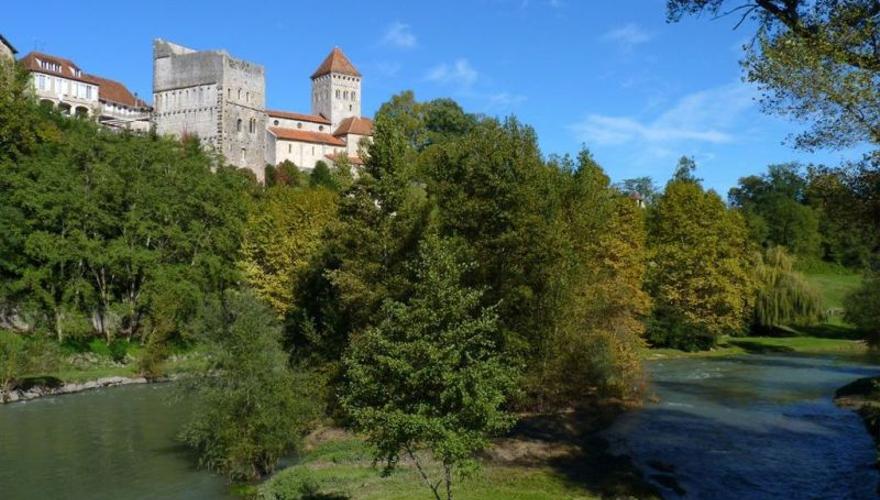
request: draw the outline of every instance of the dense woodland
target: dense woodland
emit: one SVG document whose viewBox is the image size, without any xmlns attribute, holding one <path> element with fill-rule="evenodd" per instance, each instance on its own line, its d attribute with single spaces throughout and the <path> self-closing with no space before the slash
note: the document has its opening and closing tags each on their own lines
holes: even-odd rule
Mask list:
<svg viewBox="0 0 880 500">
<path fill-rule="evenodd" d="M 315 419 L 327 418 L 364 432 L 387 468 L 427 447 L 443 466 L 445 485 L 493 436 L 508 429 L 520 410 L 552 412 L 579 406 L 592 397 L 638 398 L 644 386 L 643 350 L 655 346 L 710 350 L 721 337 L 818 322 L 831 313 L 798 272 L 816 266 L 851 268 L 869 275 L 842 313 L 874 343 L 880 340 L 880 289 L 876 275 L 880 245 L 880 158 L 874 153 L 853 164 L 834 166 L 770 165 L 764 174 L 742 178 L 726 197 L 702 186 L 697 165 L 685 156 L 662 189 L 646 178 L 613 182 L 585 148 L 575 157 L 542 154 L 534 130 L 512 117 L 501 120 L 467 113 L 451 99 L 418 102 L 411 91 L 393 96 L 376 114 L 374 143 L 365 146 L 364 168 L 318 166 L 309 176 L 290 163 L 268 168 L 266 186 L 201 147 L 195 137 L 179 141 L 150 135 L 109 132 L 86 120 L 65 118 L 34 103 L 24 72 L 2 67 L 0 89 L 0 388 L 10 389 L 23 376 L 39 370 L 58 346 L 98 342 L 110 351 L 137 343 L 142 372 L 157 377 L 171 352 L 200 345 L 208 353 L 203 375 L 183 384 L 204 406 L 182 437 L 200 452 L 203 464 L 241 480 L 267 475 Z M 806 81 L 786 81 L 781 51 L 793 50 L 778 39 L 792 34 L 770 16 L 748 69 L 759 84 L 798 94 L 769 96 L 797 104 Z M 877 139 L 876 128 L 860 128 L 830 113 L 797 141 L 806 145 Z M 671 1 L 671 18 L 721 7 L 722 2 Z M 442 483 L 424 478 L 439 498 Z M 792 104 L 784 112 L 807 113 Z"/>
</svg>

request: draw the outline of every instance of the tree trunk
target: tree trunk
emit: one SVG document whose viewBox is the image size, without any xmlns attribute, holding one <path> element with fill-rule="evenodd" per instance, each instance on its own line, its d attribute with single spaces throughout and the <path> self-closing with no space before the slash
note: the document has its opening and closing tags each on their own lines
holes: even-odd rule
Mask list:
<svg viewBox="0 0 880 500">
<path fill-rule="evenodd" d="M 444 463 L 444 476 L 446 488 L 447 500 L 453 500 L 452 487 L 451 465 L 448 463 Z"/>
</svg>

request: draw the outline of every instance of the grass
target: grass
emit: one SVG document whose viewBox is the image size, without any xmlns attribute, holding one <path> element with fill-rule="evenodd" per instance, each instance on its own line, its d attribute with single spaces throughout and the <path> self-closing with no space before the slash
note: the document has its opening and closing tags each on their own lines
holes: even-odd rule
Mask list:
<svg viewBox="0 0 880 500">
<path fill-rule="evenodd" d="M 830 313 L 828 320 L 823 324 L 807 327 L 791 327 L 779 328 L 775 336 L 724 337 L 720 339 L 717 347 L 709 351 L 688 352 L 667 348 L 657 348 L 648 350 L 645 355 L 646 359 L 662 359 L 696 357 L 718 357 L 733 356 L 754 353 L 760 354 L 783 353 L 798 355 L 825 355 L 862 356 L 868 353 L 866 345 L 860 341 L 861 333 L 842 320 L 843 301 L 847 294 L 859 286 L 862 279 L 861 275 L 841 268 L 824 268 L 818 271 L 805 272 L 804 276 L 822 295 L 825 307 Z"/>
<path fill-rule="evenodd" d="M 405 462 L 385 478 L 381 474 L 381 467 L 373 467 L 369 447 L 357 437 L 349 436 L 319 445 L 302 456 L 298 464 L 283 470 L 259 487 L 259 498 L 294 499 L 292 498 L 377 500 L 432 499 L 433 495 L 421 479 L 413 465 Z M 573 482 L 561 473 L 548 466 L 532 467 L 484 463 L 480 470 L 468 477 L 462 478 L 454 483 L 454 497 L 464 500 L 486 499 L 535 500 L 568 498 L 589 499 L 601 496 Z M 436 476 L 438 469 L 434 464 L 428 466 L 430 473 Z"/>
</svg>

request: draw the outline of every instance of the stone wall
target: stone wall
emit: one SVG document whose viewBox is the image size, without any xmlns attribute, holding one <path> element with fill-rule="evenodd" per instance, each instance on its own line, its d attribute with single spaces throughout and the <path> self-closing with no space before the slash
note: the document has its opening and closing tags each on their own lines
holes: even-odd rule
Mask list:
<svg viewBox="0 0 880 500">
<path fill-rule="evenodd" d="M 197 51 L 162 40 L 155 40 L 153 84 L 154 98 L 154 117 L 157 133 L 179 137 L 183 135 L 197 135 L 204 144 L 212 147 L 223 155 L 228 163 L 250 169 L 262 182 L 266 157 L 266 145 L 265 80 L 264 67 L 234 58 L 224 51 Z"/>
<path fill-rule="evenodd" d="M 331 121 L 331 131 L 335 132 L 341 121 L 352 116 L 361 117 L 361 78 L 342 74 L 332 73 L 313 79 L 312 108 L 312 114 L 322 114 Z"/>
</svg>

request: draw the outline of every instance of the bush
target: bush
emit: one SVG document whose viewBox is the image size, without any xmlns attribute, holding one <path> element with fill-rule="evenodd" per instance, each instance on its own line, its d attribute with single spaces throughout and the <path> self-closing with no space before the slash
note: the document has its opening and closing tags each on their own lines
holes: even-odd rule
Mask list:
<svg viewBox="0 0 880 500">
<path fill-rule="evenodd" d="M 311 389 L 312 380 L 307 374 L 296 374 L 289 368 L 287 355 L 281 345 L 281 328 L 270 308 L 249 293 L 229 291 L 225 294 L 221 304 L 210 304 L 205 333 L 210 361 L 202 374 L 187 381 L 183 388 L 197 397 L 198 409 L 181 435 L 182 440 L 197 451 L 200 465 L 225 474 L 233 480 L 254 480 L 272 472 L 281 457 L 298 446 L 307 425 L 316 414 L 315 398 Z"/>
<path fill-rule="evenodd" d="M 17 386 L 25 375 L 34 375 L 38 372 L 52 370 L 57 368 L 59 355 L 56 346 L 49 341 L 41 338 L 29 338 L 4 330 L 0 330 L 0 398 Z"/>
<path fill-rule="evenodd" d="M 865 332 L 867 342 L 873 348 L 880 348 L 880 273 L 865 278 L 861 286 L 846 297 L 844 301 L 845 314 L 843 318 Z"/>
<path fill-rule="evenodd" d="M 105 340 L 96 338 L 92 340 L 88 343 L 88 347 L 89 351 L 97 355 L 108 358 L 112 358 L 112 352 L 109 346 Z"/>
</svg>

